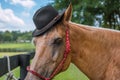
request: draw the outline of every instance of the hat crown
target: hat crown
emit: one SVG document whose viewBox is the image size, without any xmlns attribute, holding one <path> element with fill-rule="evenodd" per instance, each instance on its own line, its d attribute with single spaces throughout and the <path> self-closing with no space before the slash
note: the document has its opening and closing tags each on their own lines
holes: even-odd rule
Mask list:
<svg viewBox="0 0 120 80">
<path fill-rule="evenodd" d="M 37 29 L 39 30 L 46 26 L 49 22 L 55 18 L 58 14 L 57 10 L 50 5 L 43 7 L 36 11 L 36 12 L 33 17 L 33 21 Z"/>
<path fill-rule="evenodd" d="M 33 31 L 32 36 L 35 37 L 39 36 L 50 30 L 53 26 L 54 27 L 55 24 L 61 20 L 62 20 L 62 18 L 63 14 L 64 16 L 65 10 L 61 12 L 59 12 L 54 8 L 50 5 L 43 7 L 36 11 L 33 17 L 33 21 L 35 25 L 36 29 Z"/>
</svg>

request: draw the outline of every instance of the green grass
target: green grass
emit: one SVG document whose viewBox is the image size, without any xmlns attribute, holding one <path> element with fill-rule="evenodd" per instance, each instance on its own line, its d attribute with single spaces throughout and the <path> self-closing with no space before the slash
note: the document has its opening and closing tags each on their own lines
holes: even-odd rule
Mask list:
<svg viewBox="0 0 120 80">
<path fill-rule="evenodd" d="M 20 72 L 19 74 L 20 68 L 19 67 L 13 70 L 12 71 L 15 77 L 18 78 L 19 78 Z M 5 74 L 4 76 L 0 77 L 0 80 L 6 80 L 6 76 L 7 77 Z"/>
<path fill-rule="evenodd" d="M 54 80 L 89 80 L 82 72 L 78 70 L 79 69 L 74 66 L 76 65 L 71 64 L 69 68 L 64 72 L 63 72 L 56 76 Z"/>
<path fill-rule="evenodd" d="M 0 58 L 4 57 L 5 56 L 11 56 L 21 54 L 25 54 L 27 52 L 0 52 Z"/>
<path fill-rule="evenodd" d="M 33 49 L 35 47 L 30 43 L 0 43 L 0 48 L 4 49 L 7 48 L 20 48 L 25 49 L 23 48 L 28 49 Z"/>
</svg>

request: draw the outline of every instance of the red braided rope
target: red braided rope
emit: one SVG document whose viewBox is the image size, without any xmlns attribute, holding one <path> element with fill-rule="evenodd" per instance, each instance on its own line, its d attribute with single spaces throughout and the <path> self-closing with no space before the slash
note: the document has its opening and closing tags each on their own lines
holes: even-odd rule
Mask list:
<svg viewBox="0 0 120 80">
<path fill-rule="evenodd" d="M 51 80 L 48 78 L 46 78 L 42 76 L 33 70 L 30 70 L 30 66 L 27 67 L 27 71 L 28 71 L 34 75 L 35 75 L 40 78 L 46 80 Z"/>
<path fill-rule="evenodd" d="M 51 80 L 59 70 L 61 70 L 66 59 L 68 54 L 70 51 L 70 46 L 69 33 L 68 27 L 67 26 L 66 33 L 66 48 L 65 49 L 63 58 L 59 65 L 57 67 L 49 78 L 47 78 L 39 74 L 33 70 L 32 69 L 31 71 L 29 66 L 27 67 L 27 71 L 40 78 L 44 80 Z"/>
</svg>

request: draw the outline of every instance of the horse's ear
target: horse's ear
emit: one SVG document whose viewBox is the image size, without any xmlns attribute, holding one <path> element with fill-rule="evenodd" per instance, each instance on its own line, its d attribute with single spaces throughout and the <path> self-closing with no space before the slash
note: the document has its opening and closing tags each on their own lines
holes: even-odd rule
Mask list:
<svg viewBox="0 0 120 80">
<path fill-rule="evenodd" d="M 72 4 L 70 3 L 64 14 L 63 21 L 70 21 L 71 20 L 72 10 Z"/>
</svg>

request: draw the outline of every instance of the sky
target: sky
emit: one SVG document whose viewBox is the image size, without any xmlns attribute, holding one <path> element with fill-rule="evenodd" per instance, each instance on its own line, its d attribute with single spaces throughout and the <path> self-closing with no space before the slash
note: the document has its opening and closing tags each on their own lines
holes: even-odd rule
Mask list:
<svg viewBox="0 0 120 80">
<path fill-rule="evenodd" d="M 40 8 L 46 5 L 55 2 L 52 0 L 0 0 L 0 31 L 7 31 L 5 30 L 14 31 L 23 31 L 21 32 L 28 31 L 33 31 L 35 28 L 35 26 L 33 22 L 32 18 L 35 12 Z"/>
</svg>

